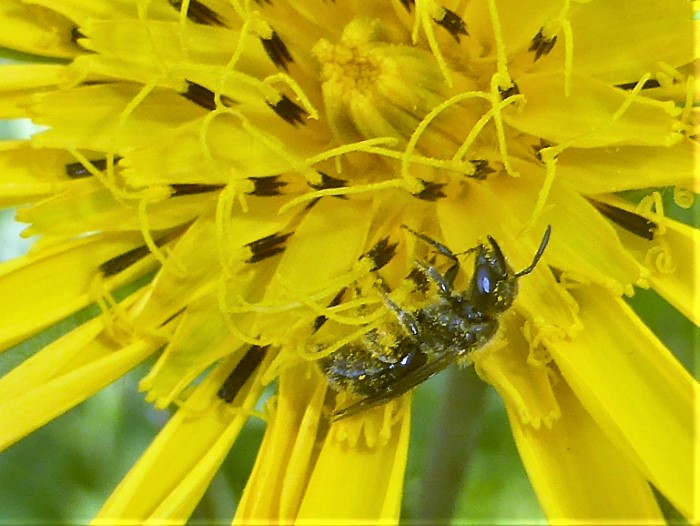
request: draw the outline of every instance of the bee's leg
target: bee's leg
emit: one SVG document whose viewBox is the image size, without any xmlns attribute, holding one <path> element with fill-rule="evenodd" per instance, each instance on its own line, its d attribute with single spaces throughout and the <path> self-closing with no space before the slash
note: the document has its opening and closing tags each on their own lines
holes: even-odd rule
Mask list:
<svg viewBox="0 0 700 526">
<path fill-rule="evenodd" d="M 424 234 L 415 231 L 409 227 L 405 225 L 401 225 L 404 229 L 431 246 L 439 253 L 458 263 L 458 259 L 456 255 L 447 247 L 434 239 Z"/>
<path fill-rule="evenodd" d="M 445 296 L 449 296 L 452 290 L 455 277 L 459 268 L 458 265 L 453 265 L 446 271 L 444 275 L 440 274 L 434 266 L 425 264 L 417 260 L 414 260 L 414 264 L 418 270 L 426 276 L 426 278 L 436 284 L 441 295 Z"/>
<path fill-rule="evenodd" d="M 418 323 L 410 313 L 404 310 L 391 299 L 388 294 L 389 290 L 385 283 L 380 279 L 374 284 L 380 293 L 385 304 L 394 314 L 402 327 L 403 327 L 410 337 L 417 338 L 420 331 L 419 330 Z"/>
<path fill-rule="evenodd" d="M 415 231 L 405 225 L 402 225 L 403 228 L 432 247 L 440 254 L 453 261 L 453 265 L 448 268 L 444 275 L 440 275 L 433 267 L 423 265 L 417 261 L 416 264 L 421 271 L 430 279 L 437 284 L 441 292 L 446 293 L 452 289 L 454 281 L 459 270 L 459 261 L 456 255 L 449 248 L 430 237 Z"/>
</svg>

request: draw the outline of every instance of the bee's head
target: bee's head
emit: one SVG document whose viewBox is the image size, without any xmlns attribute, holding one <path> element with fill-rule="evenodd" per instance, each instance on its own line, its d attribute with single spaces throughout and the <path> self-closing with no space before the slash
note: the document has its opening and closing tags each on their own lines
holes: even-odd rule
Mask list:
<svg viewBox="0 0 700 526">
<path fill-rule="evenodd" d="M 497 242 L 489 235 L 490 250 L 484 243 L 475 248 L 474 270 L 469 287 L 469 298 L 475 308 L 486 315 L 502 313 L 511 306 L 518 292 L 518 279 L 532 272 L 542 255 L 548 243 L 552 227 L 548 226 L 541 242 L 540 246 L 531 263 L 528 267 L 519 272 L 515 273 L 506 260 Z"/>
</svg>

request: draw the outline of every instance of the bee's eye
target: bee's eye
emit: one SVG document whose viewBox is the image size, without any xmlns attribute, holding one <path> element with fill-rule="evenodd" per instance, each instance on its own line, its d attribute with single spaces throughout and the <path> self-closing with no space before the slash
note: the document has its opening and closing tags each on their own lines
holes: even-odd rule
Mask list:
<svg viewBox="0 0 700 526">
<path fill-rule="evenodd" d="M 483 265 L 477 268 L 474 276 L 474 280 L 476 287 L 475 291 L 478 296 L 490 295 L 494 290 L 498 277 L 494 275 L 493 269 L 489 266 Z"/>
<path fill-rule="evenodd" d="M 474 274 L 471 282 L 469 295 L 472 303 L 475 308 L 484 313 L 488 313 L 493 312 L 496 300 L 496 290 L 501 282 L 504 278 L 493 265 L 488 262 L 483 262 L 480 264 L 476 265 Z"/>
</svg>

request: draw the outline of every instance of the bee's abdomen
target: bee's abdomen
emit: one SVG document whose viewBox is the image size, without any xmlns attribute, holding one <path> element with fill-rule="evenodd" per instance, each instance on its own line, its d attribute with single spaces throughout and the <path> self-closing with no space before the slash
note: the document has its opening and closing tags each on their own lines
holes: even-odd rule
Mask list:
<svg viewBox="0 0 700 526">
<path fill-rule="evenodd" d="M 328 380 L 330 386 L 335 390 L 347 389 L 357 395 L 365 397 L 373 397 L 382 393 L 411 371 L 426 363 L 427 357 L 416 344 L 407 339 L 400 341 L 395 350 L 396 361 L 391 362 L 381 361 L 374 356 L 361 344 L 349 344 L 329 356 L 318 361 L 319 367 Z"/>
</svg>

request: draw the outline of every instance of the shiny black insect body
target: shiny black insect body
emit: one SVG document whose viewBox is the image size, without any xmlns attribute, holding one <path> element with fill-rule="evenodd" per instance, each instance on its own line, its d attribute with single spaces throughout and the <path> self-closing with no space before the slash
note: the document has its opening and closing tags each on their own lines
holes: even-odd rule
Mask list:
<svg viewBox="0 0 700 526">
<path fill-rule="evenodd" d="M 452 261 L 452 265 L 442 274 L 435 266 L 419 261 L 414 262 L 421 274 L 437 287 L 437 299 L 416 310 L 404 310 L 389 297 L 386 288 L 381 284 L 377 286 L 395 321 L 382 328 L 369 331 L 362 339 L 344 346 L 318 362 L 331 388 L 337 391 L 345 389 L 360 397 L 358 401 L 334 414 L 332 419 L 337 420 L 383 404 L 409 391 L 468 353 L 482 347 L 497 334 L 499 323 L 499 316 L 511 306 L 518 292 L 518 279 L 532 272 L 542 255 L 549 241 L 551 226 L 547 228 L 530 266 L 516 273 L 508 264 L 496 240 L 488 236 L 489 247 L 482 243 L 467 251 L 475 254 L 474 269 L 467 290 L 455 290 L 454 283 L 460 267 L 457 256 L 445 246 L 430 238 L 405 227 L 411 233 L 431 246 L 440 254 Z"/>
</svg>

